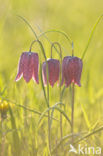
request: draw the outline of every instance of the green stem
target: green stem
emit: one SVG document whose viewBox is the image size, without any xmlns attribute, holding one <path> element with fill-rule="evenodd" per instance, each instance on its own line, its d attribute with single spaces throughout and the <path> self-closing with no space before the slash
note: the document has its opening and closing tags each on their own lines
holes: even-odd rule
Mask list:
<svg viewBox="0 0 103 156">
<path fill-rule="evenodd" d="M 48 139 L 49 151 L 50 156 L 51 154 L 51 137 L 50 132 L 51 134 L 50 127 L 50 111 L 48 111 Z"/>
<path fill-rule="evenodd" d="M 55 106 L 50 107 L 44 111 L 40 117 L 40 119 L 38 123 L 39 125 L 41 121 L 44 116 L 44 114 L 50 110 L 55 110 L 53 109 L 58 110 L 61 114 L 62 112 L 62 114 L 68 122 L 71 127 L 71 121 L 70 120 L 64 111 L 58 107 L 56 106 L 58 105 L 53 105 Z M 59 102 L 58 104 L 60 104 Z"/>
<path fill-rule="evenodd" d="M 27 20 L 23 17 L 19 15 L 16 16 L 18 17 L 26 23 L 33 33 L 36 39 L 38 39 L 38 36 L 37 36 L 35 31 L 34 30 Z"/>
<path fill-rule="evenodd" d="M 60 135 L 62 140 L 63 135 L 63 131 L 62 122 L 62 113 L 60 113 Z M 60 65 L 60 103 L 62 103 L 62 96 L 61 83 L 61 63 Z M 62 109 L 62 104 L 60 104 L 60 108 Z M 61 62 L 62 64 L 62 60 L 61 58 Z"/>
<path fill-rule="evenodd" d="M 38 42 L 40 46 L 42 52 L 46 62 L 47 72 L 48 70 L 47 58 L 46 57 L 44 48 L 42 44 L 38 39 L 38 37 L 35 32 L 34 30 L 27 20 L 21 16 L 17 16 L 24 21 L 32 31 L 37 40 L 33 41 L 31 45 L 30 50 L 31 52 L 32 45 L 36 42 Z M 48 106 L 49 109 L 49 89 L 48 76 L 48 71 L 47 74 L 47 98 L 46 95 L 45 90 L 43 85 L 43 88 L 45 100 Z M 51 149 L 50 140 L 50 116 L 48 112 L 48 131 L 49 129 L 48 133 L 49 147 L 50 152 L 51 151 L 50 147 Z"/>
<path fill-rule="evenodd" d="M 62 113 L 60 113 L 60 128 L 61 138 L 62 140 L 63 134 L 62 121 Z M 62 102 L 61 93 L 61 86 L 60 89 L 60 102 Z M 62 109 L 62 105 L 60 105 L 61 110 Z"/>
<path fill-rule="evenodd" d="M 50 136 L 51 132 L 50 121 L 50 111 L 48 111 L 48 138 L 49 152 L 50 156 L 51 156 L 51 134 Z M 50 108 L 49 95 L 49 81 L 48 68 L 48 64 L 46 60 L 46 64 L 47 70 L 46 68 L 47 74 L 47 98 L 48 104 L 48 108 Z"/>
<path fill-rule="evenodd" d="M 35 42 L 38 42 L 39 44 L 43 55 L 46 63 L 46 69 L 47 73 L 46 71 L 47 75 L 47 97 L 46 94 L 45 89 L 43 83 L 42 84 L 43 89 L 45 98 L 48 108 L 50 107 L 49 100 L 49 80 L 48 69 L 48 65 L 46 56 L 44 48 L 41 42 L 42 41 L 36 40 L 34 40 L 31 44 L 29 52 L 30 51 L 31 52 L 32 47 Z M 48 110 L 48 141 L 50 154 L 51 156 L 51 145 L 50 132 L 50 113 Z M 42 77 L 42 74 L 41 75 Z"/>
<path fill-rule="evenodd" d="M 72 142 L 73 144 L 73 139 L 74 127 L 74 97 L 75 91 L 74 93 L 75 85 L 74 87 L 75 84 L 73 82 L 72 87 L 72 106 L 71 119 L 71 128 L 72 138 Z"/>
<path fill-rule="evenodd" d="M 101 126 L 101 127 L 95 130 L 94 131 L 87 134 L 79 139 L 72 144 L 74 145 L 89 137 L 101 131 L 103 131 L 103 126 Z M 52 151 L 52 153 L 55 153 L 56 151 L 63 143 L 64 142 L 73 135 L 71 134 L 68 135 L 63 137 L 61 141 L 60 139 L 60 142 L 56 145 Z M 80 136 L 78 134 L 74 134 L 74 138 L 76 136 Z M 86 133 L 84 132 L 82 133 L 80 134 L 82 134 Z"/>
<path fill-rule="evenodd" d="M 75 85 L 73 82 L 72 87 L 72 101 L 71 105 L 72 103 L 71 108 L 72 109 L 71 116 L 71 128 L 72 138 L 72 142 L 73 144 L 73 140 L 74 126 L 74 93 L 75 89 L 74 91 Z M 74 55 L 74 45 L 72 41 L 72 58 Z"/>
<path fill-rule="evenodd" d="M 97 26 L 101 20 L 103 16 L 103 15 L 101 15 L 96 22 L 92 30 L 88 41 L 83 53 L 81 59 L 82 57 L 82 61 L 83 60 L 85 56 L 90 43 L 94 33 Z"/>
<path fill-rule="evenodd" d="M 0 155 L 3 156 L 4 152 L 4 133 L 3 130 L 4 132 L 3 126 L 3 122 L 2 111 L 1 114 L 1 148 Z"/>
<path fill-rule="evenodd" d="M 56 46 L 54 46 L 55 44 L 58 45 L 60 52 L 60 56 L 59 54 L 60 58 L 60 80 L 59 78 L 60 84 L 60 103 L 62 103 L 62 98 L 61 85 L 62 69 L 62 66 L 61 68 L 62 62 L 62 52 L 60 44 L 58 42 L 54 42 L 51 47 L 51 59 L 52 57 L 52 48 Z M 62 140 L 63 134 L 62 121 L 62 113 L 60 113 L 60 134 Z M 60 108 L 62 109 L 62 104 L 60 104 Z"/>
<path fill-rule="evenodd" d="M 99 132 L 103 130 L 103 126 L 97 129 L 92 132 L 89 133 L 83 137 L 74 142 L 73 144 L 76 144 L 85 139 L 93 135 L 94 134 Z"/>
<path fill-rule="evenodd" d="M 61 84 L 61 76 L 62 70 L 61 72 L 62 67 L 61 69 L 62 61 L 62 57 L 61 57 L 60 70 L 60 102 L 62 103 L 62 97 Z M 62 113 L 60 113 L 60 128 L 61 138 L 62 140 L 63 134 L 62 121 Z M 61 103 L 60 106 L 61 110 L 62 109 L 62 105 Z"/>
<path fill-rule="evenodd" d="M 73 42 L 71 38 L 64 32 L 60 30 L 49 30 L 47 31 L 42 33 L 37 37 L 41 37 L 41 36 L 46 34 L 47 33 L 52 32 L 56 32 L 62 34 L 68 41 L 70 45 L 72 45 L 72 41 Z"/>
<path fill-rule="evenodd" d="M 74 43 L 72 41 L 72 58 L 74 55 Z"/>
</svg>

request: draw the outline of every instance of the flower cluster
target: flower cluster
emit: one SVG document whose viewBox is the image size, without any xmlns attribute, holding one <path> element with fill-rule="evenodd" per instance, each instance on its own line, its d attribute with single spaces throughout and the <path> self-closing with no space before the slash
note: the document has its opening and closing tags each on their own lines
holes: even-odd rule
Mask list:
<svg viewBox="0 0 103 156">
<path fill-rule="evenodd" d="M 39 83 L 38 73 L 39 71 L 39 58 L 37 53 L 31 52 L 23 52 L 20 58 L 18 70 L 18 72 L 15 80 L 18 81 L 23 75 L 24 80 L 28 83 L 31 79 L 32 77 L 38 85 Z M 65 56 L 62 62 L 62 80 L 61 84 L 62 86 L 64 82 L 66 87 L 68 87 L 71 83 L 78 84 L 76 85 L 81 86 L 80 80 L 81 78 L 82 68 L 83 64 L 81 59 L 77 57 L 71 56 Z M 45 86 L 47 83 L 47 72 L 46 74 L 47 69 L 46 65 L 48 64 L 48 79 L 51 86 L 53 87 L 56 82 L 59 81 L 60 71 L 60 64 L 59 60 L 50 58 L 52 59 L 47 59 L 47 62 L 43 62 L 42 67 L 42 72 L 43 82 Z"/>
</svg>

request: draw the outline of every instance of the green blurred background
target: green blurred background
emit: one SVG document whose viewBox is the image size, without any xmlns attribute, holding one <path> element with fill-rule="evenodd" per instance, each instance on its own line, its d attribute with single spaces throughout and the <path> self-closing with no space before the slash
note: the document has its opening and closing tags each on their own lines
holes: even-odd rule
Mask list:
<svg viewBox="0 0 103 156">
<path fill-rule="evenodd" d="M 74 50 L 76 56 L 81 57 L 84 49 L 89 38 L 90 33 L 92 28 L 99 16 L 103 14 L 103 1 L 101 0 L 59 0 L 60 1 L 52 0 L 0 0 L 0 92 L 2 92 L 6 86 L 5 92 L 1 96 L 5 97 L 11 101 L 29 108 L 42 112 L 46 109 L 46 106 L 42 90 L 40 84 L 39 86 L 32 81 L 28 84 L 25 83 L 23 79 L 16 83 L 14 80 L 16 75 L 19 57 L 23 51 L 28 51 L 31 43 L 35 38 L 34 34 L 32 32 L 24 22 L 16 16 L 18 15 L 22 16 L 27 19 L 34 29 L 38 36 L 42 32 L 46 31 L 50 29 L 58 29 L 64 31 L 71 37 L 74 42 Z M 87 132 L 93 128 L 97 128 L 103 125 L 103 30 L 103 21 L 102 19 L 96 30 L 84 60 L 83 61 L 83 70 L 82 77 L 81 81 L 82 87 L 80 88 L 76 86 L 75 103 L 75 132 Z M 39 131 L 37 128 L 38 121 L 40 116 L 36 114 L 19 107 L 15 106 L 11 109 L 15 120 L 18 135 L 20 140 L 21 146 L 17 148 L 16 152 L 14 151 L 15 137 L 12 137 L 14 133 L 11 121 L 10 112 L 4 121 L 4 131 L 11 129 L 11 131 L 5 135 L 5 141 L 3 147 L 3 155 L 14 155 L 19 151 L 23 155 L 41 155 L 46 155 L 47 151 L 47 144 L 46 146 L 47 138 L 47 120 L 45 119 L 40 126 Z M 71 55 L 71 48 L 66 39 L 61 34 L 55 33 L 49 33 L 45 36 L 47 36 L 51 42 L 58 41 L 62 46 L 63 56 Z M 101 132 L 86 140 L 86 144 L 93 146 L 103 146 L 103 136 L 102 132 Z M 66 105 L 65 107 L 65 111 L 70 118 L 71 106 L 71 97 L 70 90 L 66 89 L 63 99 L 63 101 Z M 58 141 L 60 136 L 59 131 L 59 123 L 54 121 L 53 120 L 52 129 L 52 148 L 56 144 L 56 140 Z M 50 105 L 54 105 L 55 103 L 59 101 L 59 94 L 58 87 L 55 85 L 53 89 L 50 88 Z M 50 57 L 50 50 L 51 46 L 49 42 L 48 42 L 43 35 L 40 39 L 42 42 L 45 48 L 47 56 Z M 63 122 L 64 126 L 63 133 L 64 136 L 70 133 L 70 128 L 64 118 Z M 37 51 L 40 55 L 43 62 L 44 60 L 40 51 L 39 47 L 36 43 L 33 47 L 33 51 Z M 64 153 L 64 151 L 59 150 L 57 155 L 68 155 L 68 153 Z M 53 56 L 58 58 L 57 54 L 54 49 Z M 55 117 L 59 118 L 59 113 L 55 112 Z M 65 148 L 68 149 L 67 145 Z"/>
</svg>

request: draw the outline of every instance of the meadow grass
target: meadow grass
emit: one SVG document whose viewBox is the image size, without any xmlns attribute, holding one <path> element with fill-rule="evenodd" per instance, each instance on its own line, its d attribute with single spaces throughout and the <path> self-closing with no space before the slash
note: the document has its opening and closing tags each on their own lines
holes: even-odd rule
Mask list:
<svg viewBox="0 0 103 156">
<path fill-rule="evenodd" d="M 6 101 L 8 104 L 9 108 L 4 105 L 4 112 L 1 111 L 0 128 L 0 156 L 32 156 L 46 156 L 50 155 L 48 148 L 48 128 L 50 129 L 50 133 L 51 155 L 64 156 L 68 155 L 70 142 L 77 148 L 78 144 L 86 145 L 95 147 L 99 146 L 103 149 L 103 82 L 103 68 L 102 70 L 103 62 L 103 34 L 102 30 L 103 24 L 103 20 L 99 21 L 99 22 L 94 34 L 95 24 L 96 20 L 103 14 L 103 4 L 102 0 L 96 1 L 69 0 L 57 2 L 56 0 L 50 1 L 45 0 L 41 1 L 26 0 L 10 1 L 4 0 L 0 6 L 0 38 L 1 36 L 0 45 L 0 98 L 2 101 L 0 104 Z M 72 40 L 74 43 L 74 55 L 83 59 L 83 70 L 81 82 L 82 86 L 81 87 L 75 86 L 74 116 L 73 136 L 71 132 L 71 119 L 72 107 L 71 103 L 72 99 L 72 86 L 68 88 L 62 87 L 62 93 L 56 84 L 53 88 L 49 85 L 49 107 L 47 106 L 45 98 L 48 92 L 48 89 L 43 87 L 41 75 L 39 75 L 40 85 L 38 85 L 32 80 L 27 85 L 22 78 L 19 82 L 15 82 L 18 62 L 20 56 L 23 51 L 29 51 L 31 41 L 39 39 L 42 43 L 45 49 L 47 58 L 50 58 L 51 44 L 54 42 L 59 42 L 62 50 L 62 57 L 69 55 L 72 55 Z M 31 51 L 38 52 L 41 62 L 45 62 L 45 59 L 38 44 L 34 44 Z M 59 48 L 55 45 L 53 52 L 53 58 L 59 58 L 58 51 L 59 53 Z M 34 30 L 31 30 L 24 21 L 17 17 L 18 14 L 27 20 Z M 62 116 L 62 135 L 60 131 L 60 112 Z M 48 127 L 48 111 L 50 114 L 50 122 Z M 60 102 L 60 93 L 63 99 Z M 92 30 L 91 36 L 89 35 Z"/>
</svg>

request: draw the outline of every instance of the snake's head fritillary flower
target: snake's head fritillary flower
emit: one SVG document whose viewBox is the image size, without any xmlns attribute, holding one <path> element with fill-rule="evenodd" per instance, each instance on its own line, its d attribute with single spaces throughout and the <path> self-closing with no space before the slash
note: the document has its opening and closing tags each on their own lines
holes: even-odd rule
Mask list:
<svg viewBox="0 0 103 156">
<path fill-rule="evenodd" d="M 15 80 L 18 81 L 23 75 L 24 80 L 28 83 L 31 79 L 32 77 L 35 82 L 36 80 L 36 83 L 39 83 L 38 73 L 39 65 L 39 58 L 37 53 L 29 52 L 23 52 L 20 58 L 18 69 L 18 72 Z"/>
<path fill-rule="evenodd" d="M 60 64 L 59 60 L 53 59 L 49 59 L 47 60 L 48 68 L 48 79 L 51 86 L 53 87 L 55 83 L 59 80 L 60 68 Z M 42 72 L 44 85 L 47 85 L 47 77 L 46 70 L 47 72 L 46 62 L 44 62 L 42 66 Z"/>
<path fill-rule="evenodd" d="M 82 70 L 83 64 L 81 59 L 77 57 L 65 56 L 67 57 L 64 57 L 62 64 L 62 85 L 65 80 L 65 84 L 67 88 L 72 82 L 74 82 L 72 83 L 79 85 L 77 86 L 81 86 L 81 83 L 80 82 Z"/>
</svg>

